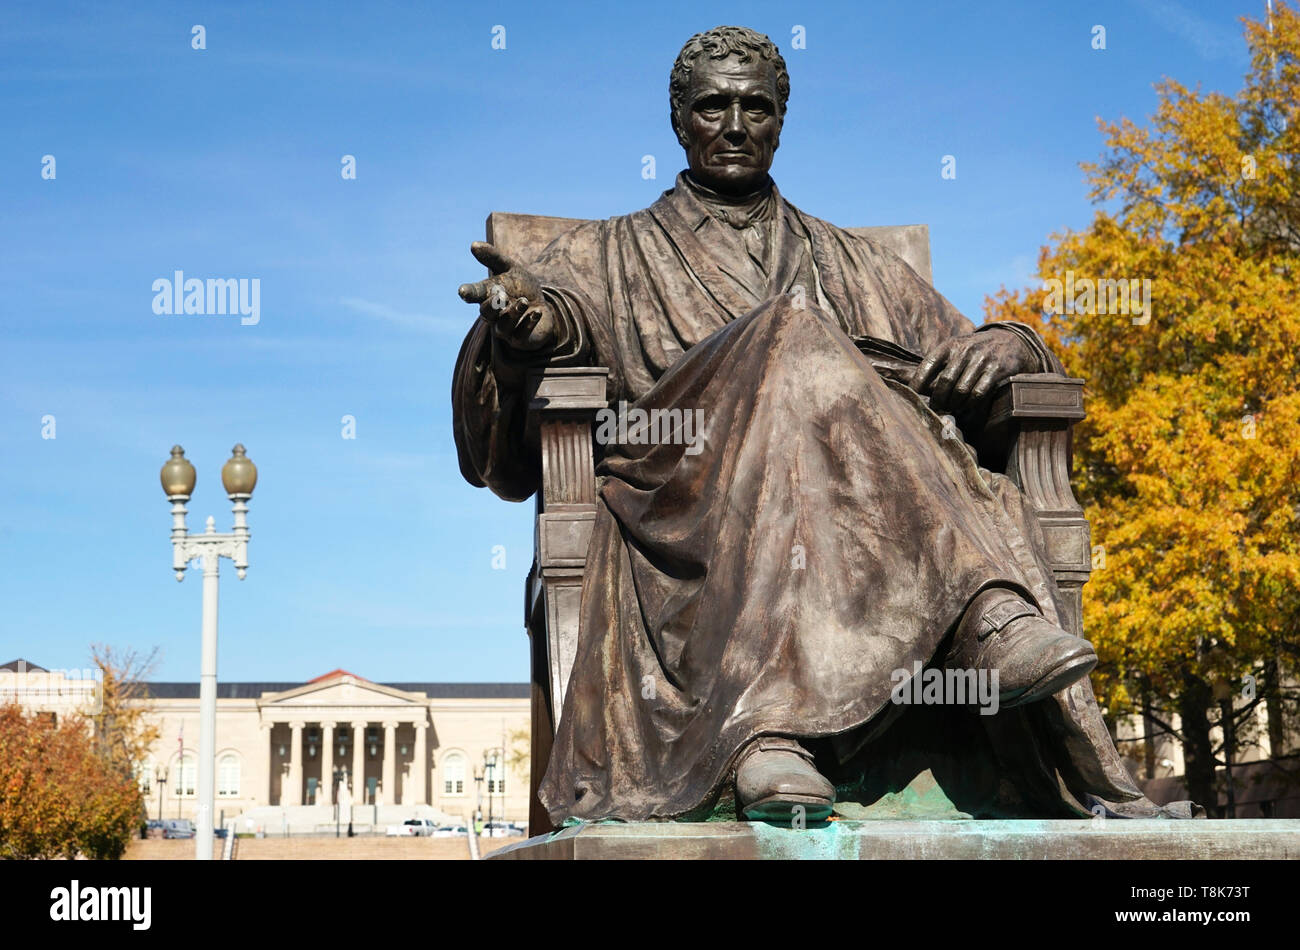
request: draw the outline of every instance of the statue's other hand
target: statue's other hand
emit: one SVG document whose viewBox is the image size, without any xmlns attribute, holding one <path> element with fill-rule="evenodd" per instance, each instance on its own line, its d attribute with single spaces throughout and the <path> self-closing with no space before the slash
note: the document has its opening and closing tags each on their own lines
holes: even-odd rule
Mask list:
<svg viewBox="0 0 1300 950">
<path fill-rule="evenodd" d="M 908 385 L 921 395 L 928 395 L 935 411 L 960 409 L 985 401 L 1000 383 L 1015 374 L 1034 370 L 1034 356 L 1027 345 L 1013 332 L 981 332 L 962 335 L 945 340 L 926 356 L 913 373 Z"/>
<path fill-rule="evenodd" d="M 479 316 L 492 327 L 495 335 L 515 349 L 533 351 L 553 347 L 557 341 L 556 323 L 543 297 L 540 282 L 528 269 L 487 242 L 474 242 L 469 249 L 476 259 L 489 268 L 491 276 L 483 280 L 461 285 L 458 290 L 459 296 L 467 302 L 480 304 Z"/>
</svg>

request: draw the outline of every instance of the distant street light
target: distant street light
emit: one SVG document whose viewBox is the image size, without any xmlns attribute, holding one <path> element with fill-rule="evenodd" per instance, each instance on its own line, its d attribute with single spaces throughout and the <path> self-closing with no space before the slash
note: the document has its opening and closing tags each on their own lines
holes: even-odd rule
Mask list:
<svg viewBox="0 0 1300 950">
<path fill-rule="evenodd" d="M 159 811 L 158 822 L 162 821 L 164 789 L 168 776 L 168 771 L 165 766 L 161 766 L 156 769 L 156 783 L 159 789 L 159 800 L 158 807 Z"/>
<path fill-rule="evenodd" d="M 173 569 L 178 581 L 183 581 L 190 560 L 202 559 L 203 567 L 200 697 L 200 733 L 198 775 L 199 802 L 196 837 L 196 860 L 211 860 L 213 855 L 215 790 L 216 673 L 219 564 L 221 557 L 231 558 L 242 581 L 248 568 L 247 547 L 250 535 L 246 517 L 251 496 L 257 480 L 256 466 L 246 457 L 244 446 L 237 443 L 221 472 L 222 482 L 233 504 L 234 522 L 232 534 L 216 534 L 214 517 L 207 517 L 205 533 L 191 537 L 187 530 L 185 502 L 190 499 L 196 480 L 196 472 L 179 445 L 173 446 L 170 459 L 163 465 L 160 475 L 163 490 L 172 504 Z"/>
<path fill-rule="evenodd" d="M 504 747 L 492 748 L 484 750 L 484 774 L 488 777 L 487 784 L 487 793 L 489 804 L 489 816 L 488 825 L 489 837 L 494 836 L 494 791 L 499 791 L 504 796 L 503 777 L 504 753 Z M 504 820 L 504 797 L 503 797 L 502 816 Z"/>
</svg>

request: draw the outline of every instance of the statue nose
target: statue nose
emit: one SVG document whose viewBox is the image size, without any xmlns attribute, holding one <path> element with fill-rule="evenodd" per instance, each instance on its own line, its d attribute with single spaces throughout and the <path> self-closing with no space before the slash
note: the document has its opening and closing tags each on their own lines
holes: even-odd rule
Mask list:
<svg viewBox="0 0 1300 950">
<path fill-rule="evenodd" d="M 746 137 L 746 131 L 742 120 L 740 107 L 738 103 L 733 103 L 727 112 L 726 120 L 724 128 L 724 135 L 731 144 L 741 144 Z"/>
</svg>

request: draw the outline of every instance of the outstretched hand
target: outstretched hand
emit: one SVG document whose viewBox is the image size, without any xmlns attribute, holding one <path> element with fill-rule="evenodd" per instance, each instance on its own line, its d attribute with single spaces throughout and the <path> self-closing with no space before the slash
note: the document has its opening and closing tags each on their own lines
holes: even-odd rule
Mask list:
<svg viewBox="0 0 1300 950">
<path fill-rule="evenodd" d="M 938 411 L 963 409 L 986 401 L 999 384 L 1014 374 L 1033 371 L 1036 365 L 1035 357 L 1026 343 L 1012 332 L 979 332 L 954 337 L 942 342 L 926 356 L 913 373 L 909 385 L 920 395 L 929 395 L 932 407 Z"/>
<path fill-rule="evenodd" d="M 557 341 L 556 323 L 543 297 L 540 282 L 529 270 L 488 242 L 473 242 L 470 249 L 474 257 L 489 269 L 491 276 L 477 282 L 460 285 L 458 295 L 467 302 L 480 304 L 479 316 L 493 327 L 494 334 L 513 348 L 520 350 L 539 350 L 554 346 Z"/>
</svg>

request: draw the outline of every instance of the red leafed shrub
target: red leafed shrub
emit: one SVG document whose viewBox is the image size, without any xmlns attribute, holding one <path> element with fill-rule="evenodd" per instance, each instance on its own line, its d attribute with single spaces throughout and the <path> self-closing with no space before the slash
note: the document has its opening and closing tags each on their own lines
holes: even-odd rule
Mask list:
<svg viewBox="0 0 1300 950">
<path fill-rule="evenodd" d="M 115 859 L 122 855 L 133 833 L 139 831 L 144 801 L 136 783 L 96 752 L 89 725 L 81 717 L 67 717 L 56 725 L 44 716 L 24 714 L 19 705 L 0 705 L 0 859 L 76 858 Z"/>
</svg>

